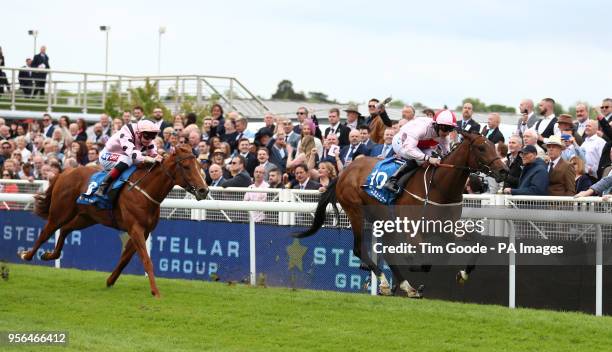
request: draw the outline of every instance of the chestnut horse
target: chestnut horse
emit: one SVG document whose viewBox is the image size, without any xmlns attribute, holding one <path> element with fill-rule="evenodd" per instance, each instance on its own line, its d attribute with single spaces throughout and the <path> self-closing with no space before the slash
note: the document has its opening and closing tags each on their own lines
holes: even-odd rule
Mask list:
<svg viewBox="0 0 612 352">
<path fill-rule="evenodd" d="M 370 138 L 374 143 L 379 144 L 384 144 L 384 130 L 389 127 L 384 124 L 383 119 L 378 116 L 374 118 L 373 118 L 369 124 L 370 134 Z"/>
<path fill-rule="evenodd" d="M 461 131 L 464 140 L 450 153 L 442 159 L 442 165 L 433 173 L 433 167 L 417 169 L 404 187 L 404 191 L 396 200 L 395 205 L 404 206 L 420 206 L 419 209 L 431 208 L 427 204 L 449 205 L 456 204 L 455 211 L 450 217 L 459 218 L 464 187 L 470 172 L 481 171 L 492 175 L 499 181 L 503 180 L 507 174 L 507 168 L 496 153 L 494 145 L 482 135 Z M 380 280 L 381 294 L 391 294 L 388 284 L 381 270 L 370 257 L 365 243 L 363 227 L 365 219 L 373 216 L 364 210 L 368 207 L 380 206 L 380 203 L 365 193 L 362 188 L 368 176 L 379 159 L 370 157 L 361 157 L 353 161 L 340 175 L 336 182 L 330 184 L 319 200 L 312 226 L 304 232 L 295 234 L 295 237 L 301 238 L 313 235 L 322 227 L 325 219 L 327 205 L 339 202 L 350 221 L 354 237 L 353 252 L 369 270 L 375 273 Z M 398 266 L 388 263 L 396 279 L 400 282 L 406 281 Z M 467 275 L 473 269 L 473 265 L 458 273 L 457 280 L 467 280 Z M 430 185 L 426 193 L 424 184 Z M 428 272 L 428 267 L 422 269 Z"/>
<path fill-rule="evenodd" d="M 137 252 L 148 276 L 152 295 L 156 297 L 161 297 L 155 282 L 152 262 L 147 252 L 145 241 L 156 226 L 160 215 L 160 204 L 176 184 L 180 186 L 200 200 L 206 198 L 208 187 L 202 175 L 200 165 L 188 146 L 180 146 L 167 156 L 162 163 L 147 167 L 141 167 L 132 174 L 129 181 L 120 191 L 113 210 L 102 210 L 90 205 L 76 204 L 77 198 L 87 190 L 90 176 L 100 170 L 90 167 L 79 167 L 60 174 L 52 179 L 45 193 L 35 196 L 34 213 L 48 220 L 31 250 L 18 253 L 22 260 L 30 261 L 41 245 L 45 243 L 57 229 L 61 231 L 53 252 L 46 252 L 41 256 L 41 260 L 53 260 L 60 257 L 65 239 L 74 230 L 82 229 L 95 224 L 101 224 L 127 232 L 129 236 L 118 264 L 107 280 L 107 288 L 112 286 L 132 257 Z"/>
</svg>

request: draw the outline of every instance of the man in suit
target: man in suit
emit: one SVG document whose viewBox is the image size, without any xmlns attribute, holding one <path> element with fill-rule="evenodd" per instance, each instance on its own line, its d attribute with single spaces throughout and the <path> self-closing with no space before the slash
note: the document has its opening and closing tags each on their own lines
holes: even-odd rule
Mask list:
<svg viewBox="0 0 612 352">
<path fill-rule="evenodd" d="M 587 105 L 583 103 L 576 104 L 576 120 L 577 120 L 574 124 L 574 130 L 576 135 L 580 137 L 580 144 L 576 139 L 577 145 L 581 145 L 584 138 L 584 131 L 586 128 L 586 123 L 589 118 L 589 114 Z"/>
<path fill-rule="evenodd" d="M 308 176 L 308 169 L 305 164 L 301 164 L 296 166 L 294 170 L 295 180 L 296 178 L 296 184 L 292 187 L 293 189 L 310 190 L 317 190 L 321 187 L 319 183 L 311 180 Z"/>
<path fill-rule="evenodd" d="M 286 134 L 283 130 L 279 130 L 274 138 L 269 141 L 267 147 L 269 154 L 269 161 L 280 169 L 283 174 L 285 172 L 288 154 L 286 147 L 287 143 L 286 144 L 285 138 Z"/>
<path fill-rule="evenodd" d="M 26 60 L 26 65 L 21 68 L 26 68 L 19 71 L 18 78 L 21 89 L 25 97 L 30 97 L 32 93 L 32 88 L 34 84 L 34 77 L 33 73 L 30 69 L 32 64 L 32 59 L 28 58 Z"/>
<path fill-rule="evenodd" d="M 468 102 L 463 105 L 462 112 L 462 121 L 458 123 L 461 130 L 466 131 L 473 133 L 479 133 L 481 127 L 479 123 L 472 119 L 473 112 L 473 108 L 472 104 Z"/>
<path fill-rule="evenodd" d="M 48 138 L 52 138 L 55 127 L 53 124 L 50 114 L 45 113 L 42 118 L 43 130 L 41 131 L 44 136 Z"/>
<path fill-rule="evenodd" d="M 550 160 L 547 167 L 549 175 L 548 195 L 553 196 L 575 196 L 575 172 L 573 166 L 562 158 L 561 157 L 562 150 L 566 147 L 558 136 L 551 136 L 546 140 L 547 154 Z"/>
<path fill-rule="evenodd" d="M 361 125 L 358 129 L 360 133 L 361 143 L 364 146 L 366 150 L 366 155 L 369 155 L 370 153 L 371 148 L 374 147 L 375 143 L 370 139 L 370 130 L 368 126 L 364 124 L 365 125 Z"/>
<path fill-rule="evenodd" d="M 361 140 L 360 134 L 358 130 L 354 130 L 350 132 L 349 137 L 350 144 L 342 148 L 339 155 L 340 159 L 344 166 L 346 166 L 354 159 L 359 155 L 367 155 L 367 152 L 364 146 L 360 142 L 360 138 Z"/>
<path fill-rule="evenodd" d="M 49 57 L 46 53 L 46 46 L 42 46 L 40 49 L 40 53 L 35 55 L 32 62 L 31 66 L 34 68 L 46 69 L 50 69 L 49 61 Z M 43 95 L 45 94 L 44 89 L 45 89 L 47 72 L 36 72 L 34 75 L 35 81 L 35 88 L 33 94 L 34 95 L 40 94 Z"/>
<path fill-rule="evenodd" d="M 301 127 L 305 120 L 308 116 L 309 110 L 305 107 L 299 107 L 296 112 L 296 117 L 298 121 L 298 123 L 293 127 L 293 131 L 297 134 L 301 134 Z M 313 131 L 313 136 L 315 132 L 316 131 Z"/>
<path fill-rule="evenodd" d="M 293 128 L 292 121 L 286 118 L 282 118 L 280 119 L 279 120 L 279 124 L 282 124 L 282 127 L 285 133 L 285 142 L 293 147 L 294 150 L 297 150 L 297 146 L 301 138 L 300 134 L 295 132 Z"/>
<path fill-rule="evenodd" d="M 347 115 L 346 120 L 347 118 L 346 126 L 350 128 L 351 130 L 352 131 L 358 129 L 358 127 L 364 124 L 365 124 L 365 119 L 360 113 L 356 104 L 349 104 L 349 106 L 343 111 L 345 111 Z"/>
<path fill-rule="evenodd" d="M 538 118 L 534 111 L 534 102 L 530 99 L 523 99 L 519 105 L 519 112 L 522 116 L 517 123 L 517 128 L 516 133 L 522 138 L 525 131 L 533 126 L 538 120 Z"/>
<path fill-rule="evenodd" d="M 340 122 L 340 112 L 338 108 L 333 108 L 329 110 L 328 117 L 330 127 L 326 128 L 324 132 L 324 136 L 326 139 L 329 133 L 334 133 L 338 138 L 340 147 L 345 146 L 349 144 L 349 134 L 351 130 L 350 128 Z"/>
<path fill-rule="evenodd" d="M 230 165 L 230 170 L 232 177 L 221 184 L 221 187 L 248 187 L 252 182 L 251 178 L 245 169 L 246 160 L 241 154 L 232 158 Z"/>
<path fill-rule="evenodd" d="M 223 171 L 220 165 L 216 164 L 212 164 L 208 169 L 208 171 L 211 181 L 209 184 L 212 187 L 217 187 L 222 185 L 226 180 L 223 176 Z"/>
<path fill-rule="evenodd" d="M 376 158 L 383 159 L 388 158 L 394 155 L 395 153 L 392 146 L 392 142 L 394 135 L 394 131 L 391 127 L 384 130 L 384 144 L 376 144 L 370 151 L 369 156 L 374 157 L 378 157 Z"/>
<path fill-rule="evenodd" d="M 505 138 L 499 129 L 500 119 L 500 115 L 497 113 L 490 113 L 488 117 L 488 125 L 483 128 L 482 134 L 494 144 L 496 144 L 499 142 L 505 142 Z"/>
<path fill-rule="evenodd" d="M 257 155 L 251 152 L 250 151 L 250 142 L 247 138 L 243 138 L 238 141 L 238 147 L 234 153 L 234 157 L 240 155 L 245 159 L 245 168 L 248 173 L 252 176 L 255 168 L 258 164 Z"/>
<path fill-rule="evenodd" d="M 257 156 L 258 166 L 262 166 L 264 169 L 264 181 L 268 179 L 269 173 L 270 170 L 279 168 L 278 167 L 278 166 L 269 161 L 269 152 L 267 148 L 265 147 L 259 147 L 257 150 Z"/>
</svg>

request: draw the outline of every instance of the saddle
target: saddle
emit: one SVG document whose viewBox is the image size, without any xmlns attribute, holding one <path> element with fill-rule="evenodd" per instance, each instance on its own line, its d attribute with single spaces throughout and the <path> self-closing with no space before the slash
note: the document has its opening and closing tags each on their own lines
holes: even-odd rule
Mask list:
<svg viewBox="0 0 612 352">
<path fill-rule="evenodd" d="M 105 171 L 100 171 L 95 173 L 90 177 L 87 190 L 77 198 L 77 204 L 93 205 L 101 209 L 108 210 L 112 209 L 120 190 L 128 180 L 137 167 L 133 165 L 122 173 L 113 183 L 109 188 L 108 192 L 102 197 L 95 195 L 95 193 L 102 182 L 108 173 Z"/>
</svg>

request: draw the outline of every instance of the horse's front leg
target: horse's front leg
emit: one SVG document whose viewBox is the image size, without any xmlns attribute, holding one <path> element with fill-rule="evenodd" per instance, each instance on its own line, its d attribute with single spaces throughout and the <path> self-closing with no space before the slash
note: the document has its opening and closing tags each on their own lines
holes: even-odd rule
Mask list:
<svg viewBox="0 0 612 352">
<path fill-rule="evenodd" d="M 133 242 L 134 247 L 140 258 L 142 262 L 149 279 L 151 291 L 152 295 L 157 298 L 160 298 L 160 294 L 155 281 L 152 262 L 146 248 L 146 237 L 145 233 L 147 232 L 140 223 L 133 225 L 128 234 Z"/>
</svg>

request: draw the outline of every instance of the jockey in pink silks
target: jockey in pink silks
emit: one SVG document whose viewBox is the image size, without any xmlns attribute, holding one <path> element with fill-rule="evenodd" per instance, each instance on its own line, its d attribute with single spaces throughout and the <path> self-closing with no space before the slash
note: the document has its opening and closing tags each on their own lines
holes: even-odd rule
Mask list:
<svg viewBox="0 0 612 352">
<path fill-rule="evenodd" d="M 120 174 L 131 166 L 143 162 L 153 163 L 163 161 L 162 156 L 158 154 L 155 144 L 153 142 L 160 130 L 158 125 L 154 122 L 149 120 L 144 119 L 134 123 L 128 123 L 110 137 L 100 155 L 99 160 L 104 170 L 109 171 L 107 175 L 98 188 L 95 194 L 102 197 L 109 187 L 120 175 Z"/>
<path fill-rule="evenodd" d="M 388 180 L 383 187 L 390 192 L 396 193 L 400 191 L 405 180 L 401 180 L 401 177 L 407 174 L 421 164 L 426 162 L 434 166 L 440 164 L 440 158 L 432 157 L 432 152 L 438 147 L 443 155 L 447 154 L 449 150 L 449 143 L 446 136 L 457 127 L 455 114 L 448 110 L 442 110 L 437 113 L 433 119 L 426 117 L 415 118 L 404 125 L 397 134 L 393 138 L 392 145 L 396 155 L 406 160 L 406 163 L 399 168 Z"/>
</svg>

